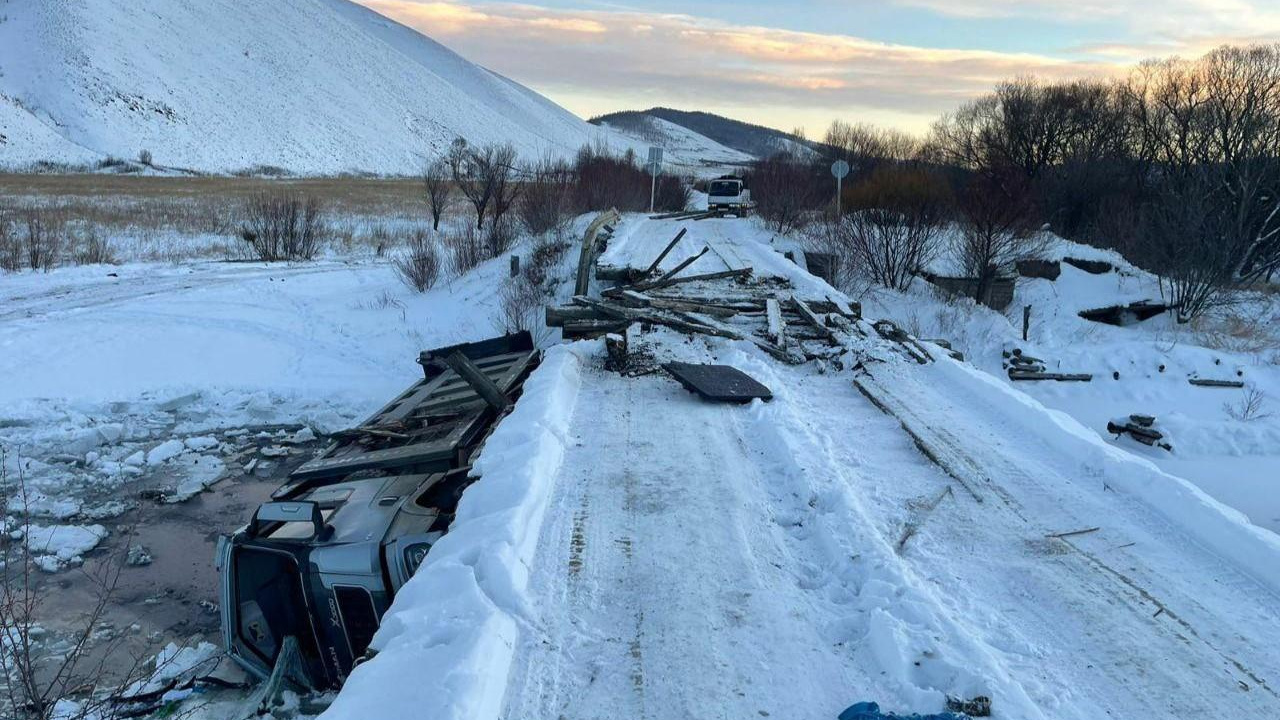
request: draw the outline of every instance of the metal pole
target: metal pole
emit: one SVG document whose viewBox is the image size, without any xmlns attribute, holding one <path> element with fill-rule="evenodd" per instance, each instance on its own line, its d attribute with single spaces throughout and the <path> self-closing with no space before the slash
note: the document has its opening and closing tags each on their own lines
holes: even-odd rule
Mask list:
<svg viewBox="0 0 1280 720">
<path fill-rule="evenodd" d="M 655 209 L 656 187 L 656 181 L 657 173 L 651 170 L 651 193 L 650 214 L 654 213 Z"/>
<path fill-rule="evenodd" d="M 837 218 L 838 220 L 842 213 L 842 178 L 837 176 Z"/>
</svg>

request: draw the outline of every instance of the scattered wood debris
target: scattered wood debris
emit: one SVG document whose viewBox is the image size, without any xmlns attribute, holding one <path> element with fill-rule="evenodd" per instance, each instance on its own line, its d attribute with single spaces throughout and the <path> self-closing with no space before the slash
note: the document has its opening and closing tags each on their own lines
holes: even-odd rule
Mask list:
<svg viewBox="0 0 1280 720">
<path fill-rule="evenodd" d="M 1086 534 L 1090 534 L 1099 531 L 1101 527 L 1092 527 L 1082 529 L 1064 532 L 1047 534 L 1045 537 L 1055 539 L 1062 539 Z"/>
<path fill-rule="evenodd" d="M 1244 388 L 1245 382 L 1238 380 L 1227 380 L 1193 377 L 1188 380 L 1191 385 L 1203 387 L 1228 388 Z"/>
<path fill-rule="evenodd" d="M 1165 434 L 1156 427 L 1156 417 L 1149 415 L 1133 414 L 1125 418 L 1120 418 L 1109 421 L 1107 427 L 1108 432 L 1114 434 L 1117 438 L 1126 433 L 1135 440 L 1147 446 L 1160 447 L 1171 452 L 1174 448 L 1165 438 Z"/>
<path fill-rule="evenodd" d="M 1092 374 L 1084 373 L 1072 373 L 1048 372 L 1046 360 L 1025 354 L 1019 347 L 1004 350 L 1002 366 L 1007 372 L 1009 379 L 1016 381 L 1069 381 L 1088 382 L 1093 379 Z"/>
<path fill-rule="evenodd" d="M 991 707 L 992 701 L 988 696 L 977 696 L 968 700 L 947 696 L 945 702 L 947 711 L 962 714 L 971 717 L 989 717 L 992 711 Z"/>
</svg>

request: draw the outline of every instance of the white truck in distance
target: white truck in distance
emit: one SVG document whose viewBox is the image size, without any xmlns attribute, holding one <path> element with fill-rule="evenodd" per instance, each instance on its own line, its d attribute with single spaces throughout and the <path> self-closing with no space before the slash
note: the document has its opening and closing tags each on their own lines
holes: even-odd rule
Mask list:
<svg viewBox="0 0 1280 720">
<path fill-rule="evenodd" d="M 743 178 L 731 175 L 726 175 L 711 181 L 708 190 L 707 211 L 714 211 L 722 210 L 742 214 L 754 207 L 754 203 L 751 199 L 751 193 Z"/>
</svg>

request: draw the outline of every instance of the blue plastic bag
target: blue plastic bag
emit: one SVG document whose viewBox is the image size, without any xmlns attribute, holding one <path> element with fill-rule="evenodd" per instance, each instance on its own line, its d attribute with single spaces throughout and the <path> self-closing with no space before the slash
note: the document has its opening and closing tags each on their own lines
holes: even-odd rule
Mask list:
<svg viewBox="0 0 1280 720">
<path fill-rule="evenodd" d="M 907 715 L 888 714 L 881 712 L 877 702 L 860 702 L 849 707 L 838 716 L 838 720 L 968 720 L 967 716 L 959 715 L 948 712 L 938 714 L 924 715 L 915 714 Z"/>
</svg>

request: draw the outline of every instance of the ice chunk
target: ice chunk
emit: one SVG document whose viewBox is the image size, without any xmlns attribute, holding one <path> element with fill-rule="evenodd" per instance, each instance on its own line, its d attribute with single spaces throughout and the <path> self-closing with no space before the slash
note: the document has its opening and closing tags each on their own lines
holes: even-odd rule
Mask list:
<svg viewBox="0 0 1280 720">
<path fill-rule="evenodd" d="M 149 465 L 157 465 L 171 459 L 184 452 L 185 446 L 182 440 L 176 439 L 171 439 L 150 450 L 146 456 L 146 463 Z"/>
</svg>

